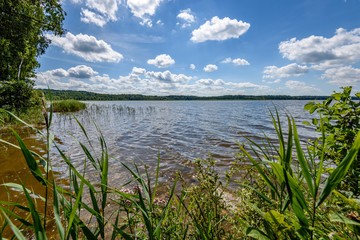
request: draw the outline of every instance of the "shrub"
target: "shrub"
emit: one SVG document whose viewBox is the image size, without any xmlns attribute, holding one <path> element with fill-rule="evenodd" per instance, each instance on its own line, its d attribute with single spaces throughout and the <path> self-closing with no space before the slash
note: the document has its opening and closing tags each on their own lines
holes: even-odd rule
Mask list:
<svg viewBox="0 0 360 240">
<path fill-rule="evenodd" d="M 63 101 L 58 101 L 53 103 L 53 111 L 56 112 L 75 112 L 86 108 L 86 104 L 78 101 L 76 100 L 61 100 Z"/>
<path fill-rule="evenodd" d="M 360 102 L 352 100 L 351 94 L 352 88 L 350 87 L 345 87 L 342 92 L 335 92 L 326 100 L 320 103 L 310 102 L 306 104 L 304 108 L 312 114 L 316 112 L 322 115 L 322 126 L 319 118 L 313 118 L 311 123 L 305 122 L 305 124 L 314 126 L 318 132 L 323 129 L 325 134 L 315 141 L 311 141 L 315 151 L 320 156 L 324 152 L 325 156 L 336 166 L 338 166 L 353 144 L 356 136 L 360 129 Z M 339 189 L 350 191 L 352 195 L 359 196 L 360 194 L 360 153 L 351 166 L 348 173 L 340 186 L 339 184 Z M 323 146 L 318 143 L 322 141 L 327 143 Z M 360 97 L 360 93 L 356 93 L 356 97 Z M 330 173 L 334 168 L 329 168 Z"/>
</svg>

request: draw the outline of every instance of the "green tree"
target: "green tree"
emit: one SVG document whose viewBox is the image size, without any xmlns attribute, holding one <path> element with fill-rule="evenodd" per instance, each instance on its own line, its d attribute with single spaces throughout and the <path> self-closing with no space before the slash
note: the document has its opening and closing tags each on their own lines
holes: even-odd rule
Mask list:
<svg viewBox="0 0 360 240">
<path fill-rule="evenodd" d="M 61 6 L 58 0 L 0 0 L 0 107 L 8 109 L 19 109 L 28 107 L 32 104 L 33 90 L 35 71 L 39 64 L 36 58 L 44 53 L 50 42 L 44 34 L 51 32 L 56 35 L 62 35 L 64 32 L 63 25 L 63 21 L 66 15 Z"/>
<path fill-rule="evenodd" d="M 325 134 L 325 139 L 319 138 L 320 141 L 326 141 L 325 150 L 326 158 L 332 160 L 335 165 L 339 164 L 341 160 L 345 157 L 348 151 L 353 145 L 356 135 L 360 130 L 360 101 L 354 101 L 351 96 L 352 87 L 344 87 L 342 92 L 335 92 L 327 100 L 318 103 L 310 102 L 305 105 L 305 109 L 311 113 L 317 112 L 321 114 L 322 118 L 313 118 L 311 123 L 305 122 L 305 124 L 314 125 L 319 132 L 321 128 L 322 123 Z M 360 153 L 353 163 L 341 186 L 343 190 L 351 191 L 354 195 L 359 196 L 360 194 Z M 316 151 L 321 155 L 322 146 L 318 141 L 312 141 Z M 360 93 L 356 93 L 355 96 L 359 98 L 360 97 Z"/>
</svg>

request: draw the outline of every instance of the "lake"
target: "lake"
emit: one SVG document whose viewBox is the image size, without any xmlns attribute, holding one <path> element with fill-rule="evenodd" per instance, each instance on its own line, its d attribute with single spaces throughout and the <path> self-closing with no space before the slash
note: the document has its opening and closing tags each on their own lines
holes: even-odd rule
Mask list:
<svg viewBox="0 0 360 240">
<path fill-rule="evenodd" d="M 88 108 L 73 114 L 54 114 L 52 132 L 56 137 L 56 144 L 70 157 L 72 162 L 78 169 L 82 169 L 84 161 L 84 154 L 77 141 L 87 142 L 84 135 L 73 116 L 74 115 L 84 127 L 95 148 L 95 152 L 99 150 L 98 138 L 99 133 L 94 124 L 100 129 L 105 138 L 110 154 L 119 160 L 111 159 L 110 164 L 110 184 L 123 184 L 130 178 L 128 174 L 117 160 L 123 161 L 128 164 L 143 162 L 151 168 L 155 168 L 159 154 L 161 171 L 160 182 L 166 182 L 172 179 L 177 170 L 181 171 L 187 179 L 192 180 L 192 161 L 196 158 L 206 158 L 210 152 L 219 163 L 219 171 L 223 172 L 228 169 L 238 149 L 236 141 L 245 142 L 247 137 L 259 143 L 264 133 L 276 143 L 276 134 L 271 121 L 269 109 L 279 108 L 280 116 L 286 130 L 286 112 L 292 114 L 296 121 L 300 138 L 304 141 L 315 136 L 315 132 L 311 127 L 303 125 L 303 121 L 311 119 L 311 115 L 302 108 L 308 101 L 292 101 L 148 101 L 86 102 Z M 4 153 L 0 157 L 0 177 L 8 181 L 12 179 L 26 170 L 26 165 L 17 166 L 12 163 L 22 161 L 21 154 L 1 144 L 0 151 Z M 52 157 L 53 168 L 57 178 L 67 179 L 67 168 L 55 150 L 52 150 Z M 33 150 L 45 154 L 43 142 L 35 135 L 27 134 L 25 138 L 26 142 Z M 88 163 L 87 174 L 90 179 L 96 174 Z"/>
</svg>

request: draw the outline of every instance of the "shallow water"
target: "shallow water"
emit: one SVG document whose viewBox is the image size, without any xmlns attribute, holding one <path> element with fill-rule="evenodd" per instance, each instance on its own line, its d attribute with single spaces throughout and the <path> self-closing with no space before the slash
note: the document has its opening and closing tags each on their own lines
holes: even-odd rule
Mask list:
<svg viewBox="0 0 360 240">
<path fill-rule="evenodd" d="M 161 170 L 160 181 L 164 183 L 172 179 L 178 169 L 180 170 L 185 178 L 191 181 L 192 175 L 192 161 L 196 158 L 206 158 L 210 152 L 217 161 L 220 172 L 227 170 L 233 160 L 238 148 L 236 141 L 245 142 L 246 136 L 259 143 L 264 133 L 275 142 L 276 136 L 270 116 L 269 109 L 278 108 L 285 130 L 287 121 L 285 114 L 287 112 L 292 114 L 296 121 L 300 138 L 305 141 L 315 136 L 312 128 L 300 123 L 310 119 L 310 115 L 302 107 L 309 101 L 164 101 L 119 101 L 117 102 L 86 102 L 88 108 L 73 114 L 54 114 L 51 131 L 55 135 L 58 146 L 70 157 L 72 162 L 77 168 L 81 169 L 85 158 L 78 141 L 86 142 L 86 139 L 74 117 L 75 116 L 84 127 L 97 153 L 100 145 L 98 141 L 99 133 L 95 125 L 100 129 L 105 138 L 110 154 L 116 158 L 110 160 L 110 184 L 119 185 L 126 182 L 129 176 L 119 162 L 120 161 L 130 164 L 143 162 L 151 168 L 155 168 L 159 153 Z M 0 178 L 4 181 L 9 181 L 19 175 L 26 175 L 26 165 L 19 151 L 6 147 L 0 144 Z M 67 168 L 55 150 L 52 150 L 52 161 L 53 169 L 60 178 L 67 179 Z M 28 134 L 25 138 L 25 142 L 37 152 L 45 154 L 43 141 L 34 135 Z M 89 165 L 86 171 L 89 178 L 95 179 L 96 172 Z"/>
</svg>

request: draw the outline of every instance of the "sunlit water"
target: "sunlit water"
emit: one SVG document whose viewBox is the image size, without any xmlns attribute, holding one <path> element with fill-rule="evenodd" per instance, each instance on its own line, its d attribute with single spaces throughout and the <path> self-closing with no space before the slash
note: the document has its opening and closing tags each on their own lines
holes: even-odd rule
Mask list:
<svg viewBox="0 0 360 240">
<path fill-rule="evenodd" d="M 54 114 L 51 130 L 56 137 L 56 143 L 65 153 L 79 170 L 83 169 L 85 156 L 77 140 L 87 143 L 86 139 L 73 115 L 83 125 L 96 152 L 99 153 L 100 145 L 98 141 L 99 132 L 96 128 L 100 129 L 105 138 L 109 152 L 115 159 L 110 159 L 110 184 L 120 185 L 128 181 L 129 175 L 119 161 L 129 164 L 135 163 L 140 164 L 144 163 L 154 170 L 156 166 L 158 154 L 160 158 L 160 182 L 165 183 L 173 178 L 179 169 L 185 178 L 191 181 L 193 173 L 192 161 L 197 158 L 206 158 L 210 152 L 217 161 L 219 170 L 222 174 L 228 169 L 238 150 L 237 139 L 240 143 L 246 141 L 245 136 L 259 143 L 264 133 L 275 142 L 276 134 L 270 116 L 269 109 L 278 108 L 285 130 L 287 121 L 285 113 L 290 113 L 296 121 L 300 138 L 304 141 L 315 136 L 314 130 L 308 126 L 303 125 L 302 122 L 312 117 L 303 108 L 307 101 L 150 101 L 120 101 L 118 102 L 86 102 L 88 108 L 73 114 Z M 8 180 L 17 174 L 16 170 L 10 171 L 13 161 L 23 161 L 20 154 L 9 152 L 9 148 L 2 147 L 0 151 L 6 152 L 0 158 L 0 165 L 7 167 L 0 169 L 0 178 Z M 68 169 L 55 149 L 52 149 L 52 160 L 53 170 L 58 173 L 57 178 L 67 178 Z M 27 141 L 32 148 L 43 154 L 45 153 L 41 140 L 34 136 L 27 136 Z M 90 179 L 96 180 L 96 172 L 88 162 L 86 172 Z M 16 169 L 26 169 L 26 163 L 21 166 Z"/>
</svg>

